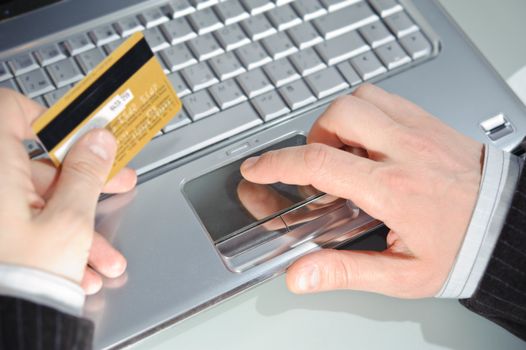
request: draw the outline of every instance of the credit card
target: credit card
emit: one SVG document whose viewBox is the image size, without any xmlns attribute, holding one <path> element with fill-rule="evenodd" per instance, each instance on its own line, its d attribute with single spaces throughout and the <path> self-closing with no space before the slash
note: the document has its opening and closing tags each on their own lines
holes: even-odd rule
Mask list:
<svg viewBox="0 0 526 350">
<path fill-rule="evenodd" d="M 54 164 L 58 167 L 73 144 L 88 131 L 94 128 L 105 128 L 114 134 L 118 145 L 116 157 L 109 178 L 113 177 L 119 171 L 181 110 L 181 102 L 141 32 L 136 33 L 120 46 L 90 73 L 33 123 L 32 128 Z"/>
</svg>

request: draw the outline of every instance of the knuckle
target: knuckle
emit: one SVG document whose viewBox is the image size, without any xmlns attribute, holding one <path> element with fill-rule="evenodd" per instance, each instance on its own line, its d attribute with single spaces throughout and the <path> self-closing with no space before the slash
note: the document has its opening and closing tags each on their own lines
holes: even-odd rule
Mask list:
<svg viewBox="0 0 526 350">
<path fill-rule="evenodd" d="M 331 105 L 331 107 L 339 111 L 342 110 L 348 110 L 349 107 L 355 103 L 355 97 L 352 95 L 343 95 L 336 98 Z"/>
<path fill-rule="evenodd" d="M 395 189 L 398 193 L 402 192 L 407 194 L 413 190 L 411 173 L 402 168 L 397 166 L 385 166 L 381 167 L 375 169 L 373 175 L 381 186 L 387 188 L 391 190 Z"/>
<path fill-rule="evenodd" d="M 323 171 L 328 161 L 329 156 L 328 147 L 322 144 L 313 143 L 315 144 L 310 144 L 304 148 L 303 160 L 306 167 L 310 172 L 317 174 Z"/>
<path fill-rule="evenodd" d="M 85 159 L 78 159 L 71 161 L 63 168 L 62 172 L 72 176 L 76 178 L 85 183 L 87 183 L 93 186 L 101 187 L 104 182 L 101 175 L 97 170 L 97 166 L 92 161 Z"/>
<path fill-rule="evenodd" d="M 279 156 L 279 151 L 275 150 L 264 153 L 261 157 L 261 163 L 265 165 L 266 168 L 271 169 L 274 171 L 278 171 L 280 163 Z"/>
<path fill-rule="evenodd" d="M 340 289 L 351 289 L 353 281 L 359 280 L 359 271 L 353 259 L 348 256 L 345 256 L 332 250 L 325 250 L 323 254 L 327 255 L 323 258 L 327 263 L 322 266 L 322 272 L 320 278 L 321 289 L 325 290 Z"/>
<path fill-rule="evenodd" d="M 416 132 L 413 130 L 406 130 L 403 132 L 399 132 L 396 138 L 396 142 L 401 146 L 408 150 L 412 153 L 421 155 L 422 156 L 435 157 L 439 153 L 441 153 L 441 149 L 440 145 L 433 136 L 426 133 Z"/>
<path fill-rule="evenodd" d="M 361 85 L 353 92 L 354 97 L 355 96 L 361 98 L 365 96 L 369 95 L 369 94 L 373 88 L 372 84 L 368 83 L 366 83 Z"/>
</svg>

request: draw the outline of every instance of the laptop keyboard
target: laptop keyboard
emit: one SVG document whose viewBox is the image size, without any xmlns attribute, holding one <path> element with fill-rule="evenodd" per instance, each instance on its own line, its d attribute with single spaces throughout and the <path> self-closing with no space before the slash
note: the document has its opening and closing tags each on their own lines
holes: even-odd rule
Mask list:
<svg viewBox="0 0 526 350">
<path fill-rule="evenodd" d="M 0 61 L 0 86 L 15 89 L 46 106 L 52 105 L 129 36 L 138 31 L 142 31 L 185 106 L 133 161 L 130 165 L 142 173 L 265 123 L 295 114 L 321 100 L 329 99 L 362 82 L 379 77 L 432 54 L 432 45 L 401 4 L 394 0 L 227 0 L 175 0 L 164 4 L 69 37 L 63 40 Z"/>
</svg>

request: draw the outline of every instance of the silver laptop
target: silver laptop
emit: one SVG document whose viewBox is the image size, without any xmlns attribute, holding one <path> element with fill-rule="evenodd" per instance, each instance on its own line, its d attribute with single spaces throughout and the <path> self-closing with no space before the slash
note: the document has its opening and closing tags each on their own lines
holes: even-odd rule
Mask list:
<svg viewBox="0 0 526 350">
<path fill-rule="evenodd" d="M 12 88 L 49 107 L 132 33 L 142 31 L 182 100 L 184 108 L 130 164 L 140 175 L 140 184 L 134 192 L 101 200 L 96 229 L 110 239 L 129 259 L 127 274 L 87 300 L 87 315 L 96 323 L 95 344 L 96 348 L 121 348 L 282 273 L 298 257 L 322 247 L 337 247 L 374 230 L 381 224 L 347 201 L 319 193 L 314 188 L 282 185 L 262 186 L 243 181 L 238 166 L 248 156 L 271 149 L 303 144 L 313 122 L 336 96 L 349 93 L 366 80 L 412 100 L 462 132 L 482 142 L 490 143 L 511 151 L 526 133 L 526 113 L 523 105 L 434 0 L 174 0 L 150 1 L 128 0 L 82 0 L 0 1 L 0 86 Z M 38 156 L 37 147 L 29 151 Z"/>
</svg>

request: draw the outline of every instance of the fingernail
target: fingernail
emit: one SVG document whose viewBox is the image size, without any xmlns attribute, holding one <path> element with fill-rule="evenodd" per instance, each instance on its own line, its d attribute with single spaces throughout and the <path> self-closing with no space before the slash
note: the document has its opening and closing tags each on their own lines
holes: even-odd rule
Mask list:
<svg viewBox="0 0 526 350">
<path fill-rule="evenodd" d="M 320 278 L 320 273 L 319 269 L 317 265 L 311 265 L 303 268 L 299 271 L 299 275 L 296 282 L 296 286 L 299 292 L 307 292 L 316 290 L 319 284 Z"/>
<path fill-rule="evenodd" d="M 252 167 L 256 164 L 259 159 L 258 155 L 257 157 L 252 157 L 247 159 L 243 162 L 242 167 L 244 170 L 248 169 Z"/>
<path fill-rule="evenodd" d="M 109 156 L 108 152 L 108 148 L 115 142 L 112 135 L 109 131 L 102 129 L 91 132 L 93 133 L 89 138 L 88 143 L 89 141 L 89 150 L 94 154 L 103 160 L 108 160 Z"/>
</svg>

